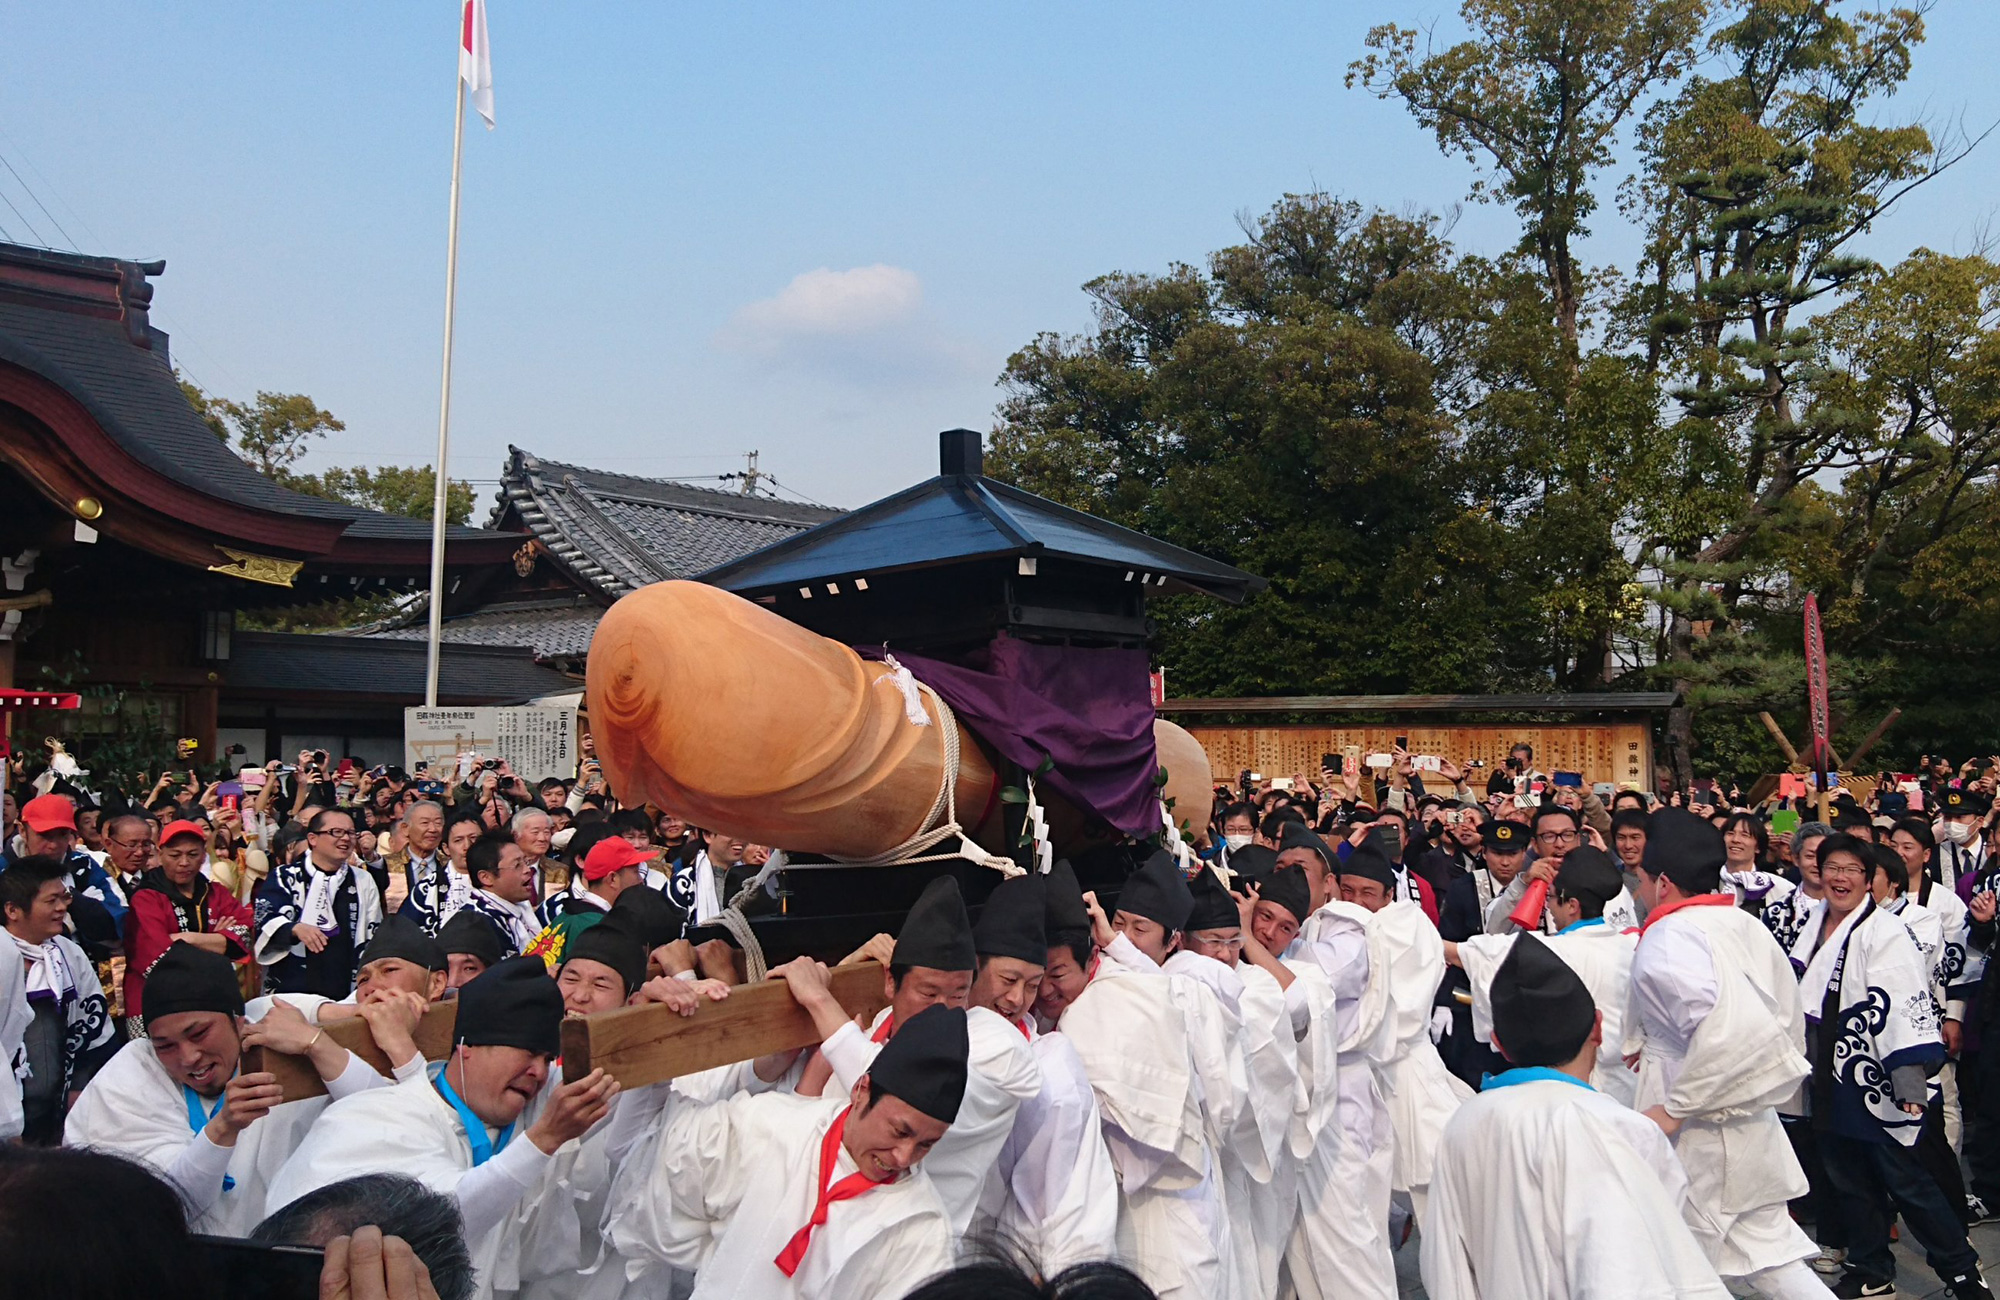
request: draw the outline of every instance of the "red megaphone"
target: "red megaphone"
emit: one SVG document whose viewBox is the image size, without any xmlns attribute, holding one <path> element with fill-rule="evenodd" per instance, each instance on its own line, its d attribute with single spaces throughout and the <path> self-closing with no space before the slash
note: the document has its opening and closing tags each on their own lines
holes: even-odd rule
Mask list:
<svg viewBox="0 0 2000 1300">
<path fill-rule="evenodd" d="M 1525 930 L 1536 930 L 1540 928 L 1549 890 L 1549 882 L 1536 878 L 1527 884 L 1520 902 L 1509 915 L 1509 921 L 1515 926 Z"/>
</svg>

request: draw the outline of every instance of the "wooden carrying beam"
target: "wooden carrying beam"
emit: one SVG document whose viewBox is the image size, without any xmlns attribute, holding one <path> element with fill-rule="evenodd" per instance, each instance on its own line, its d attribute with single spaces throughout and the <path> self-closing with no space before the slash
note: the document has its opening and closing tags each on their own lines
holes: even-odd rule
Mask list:
<svg viewBox="0 0 2000 1300">
<path fill-rule="evenodd" d="M 725 1001 L 703 1001 L 693 1015 L 684 1017 L 659 1004 L 626 1007 L 563 1023 L 562 1058 L 565 1080 L 576 1080 L 601 1067 L 627 1089 L 818 1043 L 821 1039 L 810 1016 L 796 1003 L 783 979 L 736 986 Z M 871 1017 L 887 1003 L 883 967 L 875 961 L 863 961 L 831 970 L 832 993 L 849 1014 Z"/>
<path fill-rule="evenodd" d="M 326 1087 L 308 1058 L 254 1047 L 245 1048 L 241 1067 L 244 1073 L 267 1071 L 277 1076 L 285 1103 L 326 1094 Z M 448 1001 L 431 1004 L 414 1031 L 415 1044 L 428 1061 L 444 1060 L 450 1053 L 456 1016 L 456 1002 Z M 368 1023 L 357 1015 L 323 1027 L 323 1033 L 329 1039 L 355 1053 L 385 1077 L 394 1077 L 391 1063 L 375 1043 Z"/>
</svg>

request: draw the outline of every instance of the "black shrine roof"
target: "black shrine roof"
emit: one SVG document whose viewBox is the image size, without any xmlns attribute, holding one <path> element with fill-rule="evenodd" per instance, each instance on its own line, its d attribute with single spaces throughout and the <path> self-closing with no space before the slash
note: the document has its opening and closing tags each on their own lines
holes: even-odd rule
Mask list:
<svg viewBox="0 0 2000 1300">
<path fill-rule="evenodd" d="M 941 434 L 941 474 L 917 485 L 701 574 L 701 580 L 742 595 L 789 589 L 832 580 L 1015 557 L 1025 562 L 1045 557 L 1095 566 L 1107 571 L 1109 581 L 1143 583 L 1149 593 L 1199 593 L 1236 603 L 1267 584 L 1263 578 L 983 476 L 978 432 L 960 429 Z"/>
</svg>

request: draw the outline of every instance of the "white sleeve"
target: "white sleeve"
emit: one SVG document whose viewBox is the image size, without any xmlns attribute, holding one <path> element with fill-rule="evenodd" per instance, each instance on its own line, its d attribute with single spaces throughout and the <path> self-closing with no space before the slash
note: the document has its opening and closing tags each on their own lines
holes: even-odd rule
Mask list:
<svg viewBox="0 0 2000 1300">
<path fill-rule="evenodd" d="M 191 1208 L 190 1219 L 210 1210 L 223 1191 L 223 1183 L 235 1148 L 218 1146 L 208 1137 L 204 1129 L 192 1137 L 164 1172 L 166 1177 L 181 1193 Z"/>
<path fill-rule="evenodd" d="M 1105 956 L 1121 968 L 1141 973 L 1159 973 L 1161 966 L 1139 950 L 1123 932 L 1114 934 L 1111 944 L 1102 950 Z"/>
<path fill-rule="evenodd" d="M 356 1054 L 349 1051 L 342 1071 L 335 1078 L 324 1081 L 329 1098 L 337 1101 L 345 1097 L 377 1087 L 386 1086 L 391 1082 Z"/>
<path fill-rule="evenodd" d="M 483 1164 L 464 1174 L 456 1184 L 455 1193 L 464 1223 L 464 1235 L 467 1241 L 478 1241 L 512 1212 L 526 1193 L 534 1187 L 550 1157 L 523 1134 Z"/>
<path fill-rule="evenodd" d="M 851 1091 L 857 1081 L 867 1073 L 875 1056 L 880 1050 L 880 1045 L 872 1042 L 853 1022 L 848 1022 L 821 1044 L 821 1050 L 843 1092 Z"/>
</svg>

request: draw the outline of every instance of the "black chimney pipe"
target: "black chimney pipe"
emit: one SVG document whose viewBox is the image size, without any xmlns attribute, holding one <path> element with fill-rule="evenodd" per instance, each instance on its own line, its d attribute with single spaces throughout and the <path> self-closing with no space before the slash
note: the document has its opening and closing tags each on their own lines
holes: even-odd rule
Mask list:
<svg viewBox="0 0 2000 1300">
<path fill-rule="evenodd" d="M 947 476 L 954 475 L 980 476 L 983 472 L 982 436 L 979 432 L 958 427 L 940 433 L 940 473 Z"/>
</svg>

